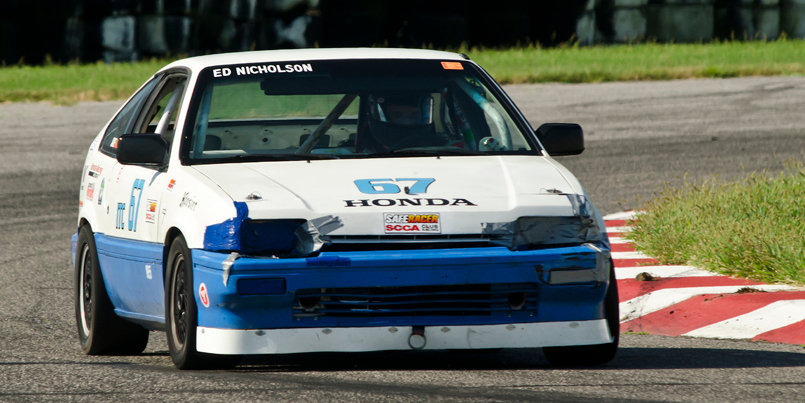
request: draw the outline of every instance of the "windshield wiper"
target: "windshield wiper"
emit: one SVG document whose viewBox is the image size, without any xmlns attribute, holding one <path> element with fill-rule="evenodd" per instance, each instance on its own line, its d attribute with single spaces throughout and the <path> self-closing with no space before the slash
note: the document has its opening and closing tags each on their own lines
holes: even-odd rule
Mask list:
<svg viewBox="0 0 805 403">
<path fill-rule="evenodd" d="M 415 156 L 449 156 L 453 155 L 458 156 L 483 155 L 487 155 L 486 153 L 478 151 L 466 150 L 463 149 L 450 147 L 451 148 L 408 148 L 397 150 L 392 150 L 384 154 Z"/>
<path fill-rule="evenodd" d="M 336 155 L 330 154 L 284 154 L 268 153 L 266 154 L 253 154 L 237 155 L 226 158 L 241 161 L 288 161 L 311 160 L 339 159 Z"/>
</svg>

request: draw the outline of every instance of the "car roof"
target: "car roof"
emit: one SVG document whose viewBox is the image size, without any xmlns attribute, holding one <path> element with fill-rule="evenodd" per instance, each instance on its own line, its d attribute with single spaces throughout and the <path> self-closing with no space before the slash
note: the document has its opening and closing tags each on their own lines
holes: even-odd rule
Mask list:
<svg viewBox="0 0 805 403">
<path fill-rule="evenodd" d="M 462 55 L 450 52 L 416 49 L 370 48 L 315 48 L 313 49 L 272 50 L 228 53 L 192 57 L 176 61 L 166 66 L 160 70 L 165 70 L 178 67 L 185 67 L 193 71 L 198 71 L 209 66 L 297 61 L 334 60 L 365 59 L 412 59 L 435 60 L 465 60 Z"/>
</svg>

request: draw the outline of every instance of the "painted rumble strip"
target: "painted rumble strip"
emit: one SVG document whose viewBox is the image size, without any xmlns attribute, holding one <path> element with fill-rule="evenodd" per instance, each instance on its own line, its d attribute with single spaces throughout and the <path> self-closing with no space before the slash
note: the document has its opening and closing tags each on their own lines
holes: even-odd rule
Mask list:
<svg viewBox="0 0 805 403">
<path fill-rule="evenodd" d="M 774 302 L 764 307 L 743 315 L 712 324 L 689 332 L 683 335 L 693 337 L 742 339 L 751 339 L 760 334 L 797 322 L 805 320 L 805 300 L 783 300 Z"/>
<path fill-rule="evenodd" d="M 661 265 L 654 259 L 636 251 L 631 242 L 625 238 L 629 231 L 629 222 L 634 216 L 635 212 L 621 212 L 604 217 L 610 239 L 618 284 L 621 316 L 621 332 L 645 332 L 658 335 L 727 339 L 739 339 L 794 344 L 805 344 L 805 289 L 784 285 L 771 285 L 749 280 L 720 275 L 693 266 L 673 265 Z"/>
<path fill-rule="evenodd" d="M 704 294 L 729 294 L 737 292 L 747 286 L 732 286 L 700 287 L 665 289 L 649 293 L 627 301 L 620 303 L 621 321 L 623 322 L 638 318 L 644 315 L 671 307 L 694 296 Z M 759 286 L 753 286 L 752 288 L 768 292 L 770 291 L 789 290 L 792 288 L 784 285 L 763 285 Z"/>
</svg>

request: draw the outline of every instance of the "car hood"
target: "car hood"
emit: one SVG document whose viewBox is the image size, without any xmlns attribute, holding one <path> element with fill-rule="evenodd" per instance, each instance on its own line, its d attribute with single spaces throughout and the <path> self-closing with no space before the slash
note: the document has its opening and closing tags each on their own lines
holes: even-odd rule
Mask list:
<svg viewBox="0 0 805 403">
<path fill-rule="evenodd" d="M 442 233 L 478 233 L 479 223 L 510 222 L 522 216 L 571 216 L 575 214 L 573 203 L 567 195 L 576 195 L 583 192 L 564 176 L 552 160 L 537 156 L 474 156 L 470 157 L 355 159 L 268 162 L 198 165 L 193 167 L 214 182 L 236 202 L 244 202 L 248 207 L 248 218 L 256 219 L 335 217 L 343 223 L 338 234 L 383 234 L 384 213 L 419 214 L 440 214 Z"/>
</svg>

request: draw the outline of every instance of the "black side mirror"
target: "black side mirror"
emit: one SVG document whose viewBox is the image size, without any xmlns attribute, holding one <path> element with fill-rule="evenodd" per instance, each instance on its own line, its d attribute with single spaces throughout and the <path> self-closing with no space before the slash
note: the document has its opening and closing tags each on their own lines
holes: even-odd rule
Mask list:
<svg viewBox="0 0 805 403">
<path fill-rule="evenodd" d="M 140 165 L 154 165 L 161 166 L 165 164 L 168 150 L 168 144 L 160 135 L 152 134 L 125 134 L 119 138 L 117 146 L 117 159 L 121 164 Z"/>
<path fill-rule="evenodd" d="M 552 156 L 575 155 L 581 154 L 584 150 L 583 128 L 579 125 L 574 123 L 544 123 L 535 132 L 540 142 L 548 153 Z"/>
</svg>

